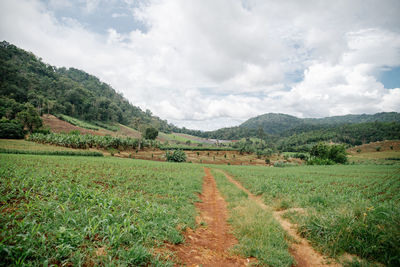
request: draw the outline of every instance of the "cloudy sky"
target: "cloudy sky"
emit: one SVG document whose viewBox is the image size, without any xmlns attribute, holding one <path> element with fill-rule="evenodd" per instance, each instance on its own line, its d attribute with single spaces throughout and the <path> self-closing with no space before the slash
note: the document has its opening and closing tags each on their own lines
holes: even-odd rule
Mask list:
<svg viewBox="0 0 400 267">
<path fill-rule="evenodd" d="M 251 117 L 270 112 L 286 113 L 300 117 L 320 117 L 336 115 L 400 111 L 400 0 L 300 0 L 275 1 L 261 0 L 43 0 L 0 0 L 0 39 L 10 42 L 41 57 L 44 62 L 57 66 L 75 67 L 97 76 L 144 110 L 149 109 L 156 115 L 177 125 L 189 128 L 207 130 L 236 125 Z"/>
</svg>

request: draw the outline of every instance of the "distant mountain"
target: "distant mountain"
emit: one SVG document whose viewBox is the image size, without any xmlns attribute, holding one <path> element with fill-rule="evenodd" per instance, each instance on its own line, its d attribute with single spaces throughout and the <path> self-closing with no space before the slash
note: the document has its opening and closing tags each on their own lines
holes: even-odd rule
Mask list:
<svg viewBox="0 0 400 267">
<path fill-rule="evenodd" d="M 317 118 L 311 118 L 303 119 L 304 123 L 315 124 L 323 124 L 327 125 L 338 124 L 352 124 L 356 123 L 377 122 L 400 122 L 400 113 L 394 112 L 381 112 L 383 113 L 378 113 L 371 115 L 367 114 L 355 115 L 350 115 L 352 114 L 341 116 L 336 116 L 321 118 L 315 119 Z"/>
<path fill-rule="evenodd" d="M 295 127 L 300 125 L 304 123 L 303 120 L 293 116 L 285 114 L 275 113 L 267 113 L 269 114 L 264 114 L 250 119 L 241 124 L 239 127 L 251 129 L 257 129 L 262 128 L 265 133 L 272 134 L 278 134 Z"/>
<path fill-rule="evenodd" d="M 351 124 L 373 122 L 400 122 L 400 113 L 392 112 L 383 112 L 371 115 L 366 114 L 356 115 L 349 115 L 320 118 L 308 118 L 302 119 L 290 115 L 284 114 L 270 113 L 261 115 L 250 119 L 238 126 L 250 129 L 257 129 L 262 128 L 266 134 L 281 134 L 291 129 L 312 128 L 311 126 L 321 126 Z M 315 129 L 320 127 L 314 127 Z"/>
<path fill-rule="evenodd" d="M 45 63 L 38 57 L 3 40 L 0 44 L 0 99 L 4 106 L 0 108 L 0 118 L 5 117 L 13 120 L 11 109 L 16 105 L 28 103 L 32 104 L 40 114 L 46 113 L 55 114 L 63 114 L 84 120 L 111 123 L 120 123 L 138 129 L 142 127 L 152 126 L 164 132 L 169 132 L 174 126 L 159 118 L 152 115 L 149 110 L 143 111 L 138 107 L 133 105 L 119 93 L 114 90 L 110 85 L 102 82 L 96 77 L 76 68 L 57 68 Z"/>
<path fill-rule="evenodd" d="M 183 129 L 188 133 L 206 138 L 223 139 L 230 139 L 230 140 L 254 137 L 263 139 L 269 147 L 281 151 L 292 151 L 305 152 L 310 150 L 313 145 L 320 141 L 340 143 L 345 143 L 351 145 L 358 145 L 376 141 L 400 139 L 400 113 L 392 112 L 384 112 L 371 115 L 364 114 L 358 115 L 350 115 L 321 118 L 309 118 L 303 119 L 285 114 L 270 113 L 261 115 L 250 119 L 238 126 L 225 128 L 206 132 L 194 131 Z"/>
</svg>

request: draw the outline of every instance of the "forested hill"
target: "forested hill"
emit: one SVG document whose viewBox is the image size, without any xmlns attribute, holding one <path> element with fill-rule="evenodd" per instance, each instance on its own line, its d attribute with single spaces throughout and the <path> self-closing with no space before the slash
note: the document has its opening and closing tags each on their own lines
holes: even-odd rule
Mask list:
<svg viewBox="0 0 400 267">
<path fill-rule="evenodd" d="M 240 127 L 251 129 L 257 129 L 262 128 L 266 134 L 281 134 L 292 129 L 303 129 L 312 128 L 312 126 L 327 126 L 349 124 L 353 124 L 373 122 L 400 122 L 400 113 L 392 112 L 384 112 L 371 115 L 366 114 L 356 115 L 349 115 L 320 118 L 307 118 L 303 119 L 284 114 L 268 113 L 250 119 L 241 124 Z"/>
<path fill-rule="evenodd" d="M 143 111 L 138 107 L 134 106 L 126 99 L 109 85 L 102 82 L 96 77 L 78 69 L 70 68 L 58 68 L 42 62 L 40 58 L 3 40 L 0 44 L 0 99 L 3 106 L 0 110 L 0 118 L 7 117 L 7 108 L 3 105 L 15 105 L 14 99 L 18 104 L 31 103 L 40 113 L 63 114 L 89 121 L 96 121 L 112 123 L 117 122 L 125 125 L 129 125 L 137 129 L 142 126 L 151 125 L 162 131 L 169 132 L 172 126 L 165 121 L 153 116 L 150 111 Z"/>
</svg>

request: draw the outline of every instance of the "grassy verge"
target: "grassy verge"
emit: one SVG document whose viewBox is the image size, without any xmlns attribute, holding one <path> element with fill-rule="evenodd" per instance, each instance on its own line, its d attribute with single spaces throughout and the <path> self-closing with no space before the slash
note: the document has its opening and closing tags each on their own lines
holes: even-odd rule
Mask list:
<svg viewBox="0 0 400 267">
<path fill-rule="evenodd" d="M 54 145 L 46 144 L 42 144 L 34 142 L 24 140 L 4 139 L 0 139 L 0 148 L 4 149 L 19 150 L 38 151 L 36 150 L 45 151 L 88 151 L 84 149 L 76 149 L 58 146 Z"/>
<path fill-rule="evenodd" d="M 399 165 L 335 165 L 333 166 L 305 166 L 289 168 L 275 168 L 220 166 L 236 177 L 240 182 L 254 194 L 262 196 L 267 205 L 273 206 L 277 209 L 283 209 L 300 207 L 306 210 L 304 214 L 294 213 L 288 214 L 291 219 L 298 224 L 301 235 L 309 239 L 315 248 L 332 257 L 339 257 L 345 252 L 356 255 L 370 263 L 379 262 L 389 266 L 400 266 L 400 260 L 400 188 L 400 182 Z"/>
<path fill-rule="evenodd" d="M 154 248 L 166 241 L 179 244 L 183 239 L 180 233 L 186 227 L 195 227 L 195 209 L 193 203 L 198 200 L 196 193 L 201 191 L 203 172 L 202 167 L 191 164 L 173 164 L 126 159 L 102 158 L 86 158 L 0 154 L 0 251 L 1 265 L 22 265 L 37 266 L 44 265 L 75 266 L 133 266 L 150 265 L 159 266 L 172 264 L 165 261 Z"/>
<path fill-rule="evenodd" d="M 271 212 L 262 209 L 253 201 L 248 198 L 247 194 L 228 181 L 224 175 L 217 171 L 213 170 L 212 172 L 216 180 L 219 189 L 226 200 L 229 204 L 230 216 L 229 220 L 233 228 L 234 234 L 239 242 L 235 248 L 238 253 L 246 257 L 256 257 L 262 265 L 275 266 L 291 266 L 293 263 L 293 259 L 288 251 L 288 245 L 285 239 L 285 232 L 274 219 Z"/>
<path fill-rule="evenodd" d="M 86 156 L 101 157 L 104 155 L 100 152 L 94 151 L 44 151 L 26 150 L 6 149 L 0 148 L 0 153 L 9 154 L 21 154 L 42 155 L 48 155 L 69 156 Z"/>
<path fill-rule="evenodd" d="M 176 150 L 195 151 L 237 151 L 237 149 L 235 149 L 227 147 L 200 147 L 180 145 L 166 145 L 168 146 L 163 145 L 165 146 L 160 146 L 160 148 L 158 149 L 165 150 Z"/>
</svg>

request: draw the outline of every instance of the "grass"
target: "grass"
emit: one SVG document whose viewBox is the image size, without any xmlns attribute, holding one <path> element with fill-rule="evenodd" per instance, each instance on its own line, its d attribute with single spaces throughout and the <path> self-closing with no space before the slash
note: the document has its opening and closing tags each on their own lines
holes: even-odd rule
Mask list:
<svg viewBox="0 0 400 267">
<path fill-rule="evenodd" d="M 300 207 L 306 210 L 304 214 L 292 213 L 289 217 L 298 224 L 301 235 L 309 239 L 318 250 L 333 257 L 338 257 L 345 252 L 356 255 L 370 263 L 377 261 L 389 266 L 400 266 L 400 260 L 400 191 L 400 180 L 399 165 L 336 165 L 332 166 L 305 166 L 289 168 L 276 168 L 220 166 L 230 173 L 254 194 L 262 196 L 266 204 L 278 210 L 283 208 Z"/>
<path fill-rule="evenodd" d="M 2 216 L 0 218 L 0 251 L 1 265 L 108 265 L 124 266 L 151 265 L 172 265 L 153 248 L 163 244 L 163 242 L 180 243 L 183 239 L 181 231 L 187 227 L 195 227 L 195 209 L 193 203 L 198 200 L 196 193 L 201 191 L 203 172 L 200 166 L 191 164 L 171 164 L 127 159 L 43 156 L 0 154 L 0 199 Z"/>
<path fill-rule="evenodd" d="M 30 150 L 26 150 L 6 149 L 0 148 L 0 153 L 9 154 L 21 154 L 42 155 L 48 155 L 69 156 L 88 156 L 101 157 L 104 155 L 100 152 L 94 151 L 50 151 Z"/>
<path fill-rule="evenodd" d="M 92 130 L 98 130 L 102 127 L 99 127 L 90 123 L 80 120 L 76 118 L 71 117 L 63 114 L 57 114 L 56 116 L 60 119 L 65 121 L 73 125 L 87 129 Z"/>
<path fill-rule="evenodd" d="M 270 210 L 264 210 L 258 206 L 255 202 L 249 199 L 246 193 L 245 193 L 227 180 L 223 173 L 213 170 L 213 174 L 216 180 L 218 187 L 225 199 L 229 204 L 230 215 L 229 220 L 233 227 L 234 235 L 239 241 L 234 250 L 245 257 L 256 257 L 262 265 L 273 266 L 292 266 L 293 260 L 288 251 L 288 245 L 285 239 L 286 233 L 275 220 Z"/>
<path fill-rule="evenodd" d="M 4 139 L 0 139 L 0 148 L 3 149 L 17 150 L 34 151 L 84 151 L 88 151 L 84 149 L 75 149 L 64 147 L 46 144 L 42 144 L 34 142 L 23 140 Z"/>
<path fill-rule="evenodd" d="M 170 142 L 175 142 L 184 144 L 188 141 L 189 141 L 193 144 L 201 144 L 203 143 L 197 140 L 194 140 L 195 137 L 192 138 L 194 139 L 189 138 L 190 136 L 179 135 L 177 134 L 171 133 L 167 134 L 165 133 L 159 132 L 159 136 L 164 139 L 168 140 Z"/>
<path fill-rule="evenodd" d="M 177 150 L 196 151 L 235 151 L 238 149 L 235 149 L 227 147 L 218 147 L 214 146 L 202 147 L 191 146 L 181 145 L 163 145 L 159 147 L 162 150 Z"/>
</svg>

